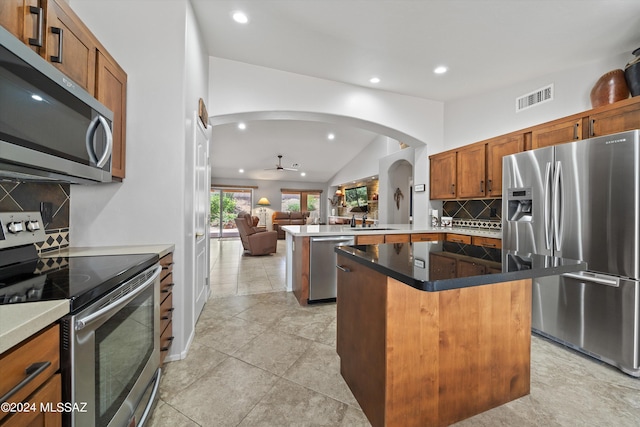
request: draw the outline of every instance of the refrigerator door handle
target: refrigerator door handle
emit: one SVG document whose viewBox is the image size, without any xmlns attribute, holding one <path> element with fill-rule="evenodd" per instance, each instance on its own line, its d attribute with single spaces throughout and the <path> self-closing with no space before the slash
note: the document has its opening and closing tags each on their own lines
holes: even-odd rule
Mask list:
<svg viewBox="0 0 640 427">
<path fill-rule="evenodd" d="M 555 167 L 553 185 L 553 216 L 554 230 L 555 250 L 559 252 L 562 248 L 562 242 L 564 227 L 564 219 L 563 192 L 562 165 L 561 161 L 557 161 Z"/>
<path fill-rule="evenodd" d="M 550 199 L 551 195 L 550 187 L 551 185 L 551 162 L 547 162 L 545 170 L 544 188 L 543 199 L 544 222 L 545 248 L 548 250 L 552 250 L 552 230 L 550 229 L 551 213 Z"/>
<path fill-rule="evenodd" d="M 565 273 L 561 276 L 581 281 L 588 282 L 615 287 L 620 287 L 620 280 L 618 277 L 601 274 L 592 273 L 588 272 L 579 272 L 575 273 Z"/>
</svg>

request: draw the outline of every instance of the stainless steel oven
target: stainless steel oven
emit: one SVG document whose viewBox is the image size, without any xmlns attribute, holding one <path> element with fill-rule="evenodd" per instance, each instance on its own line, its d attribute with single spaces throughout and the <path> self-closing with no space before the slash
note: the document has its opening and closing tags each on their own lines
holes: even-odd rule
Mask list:
<svg viewBox="0 0 640 427">
<path fill-rule="evenodd" d="M 33 243 L 46 239 L 40 212 L 0 212 L 0 305 L 64 299 L 69 302 L 69 314 L 61 320 L 61 345 L 60 370 L 62 381 L 63 425 L 79 427 L 111 426 L 128 427 L 144 425 L 153 406 L 160 379 L 160 318 L 160 268 L 158 254 L 140 254 L 64 257 L 38 255 Z"/>
<path fill-rule="evenodd" d="M 116 426 L 143 425 L 151 409 L 160 379 L 159 358 L 159 276 L 162 266 L 156 265 L 137 275 L 97 300 L 81 311 L 63 318 L 61 325 L 62 329 L 61 353 L 63 381 L 63 401 L 71 402 L 85 411 L 68 411 L 65 425 L 78 426 Z"/>
</svg>

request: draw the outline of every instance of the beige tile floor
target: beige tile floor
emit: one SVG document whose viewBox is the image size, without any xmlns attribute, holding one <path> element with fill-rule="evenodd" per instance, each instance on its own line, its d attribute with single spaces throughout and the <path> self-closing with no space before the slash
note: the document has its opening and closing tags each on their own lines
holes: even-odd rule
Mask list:
<svg viewBox="0 0 640 427">
<path fill-rule="evenodd" d="M 212 294 L 197 324 L 195 338 L 186 359 L 166 364 L 160 388 L 160 399 L 150 423 L 153 427 L 170 426 L 365 426 L 369 424 L 339 373 L 339 359 L 335 352 L 335 303 L 301 308 L 292 295 L 284 291 L 284 242 L 279 242 L 278 254 L 265 257 L 243 257 L 239 240 L 211 241 Z M 475 426 L 595 426 L 640 427 L 640 380 L 534 335 L 532 344 L 531 394 L 456 424 L 460 427 Z"/>
</svg>

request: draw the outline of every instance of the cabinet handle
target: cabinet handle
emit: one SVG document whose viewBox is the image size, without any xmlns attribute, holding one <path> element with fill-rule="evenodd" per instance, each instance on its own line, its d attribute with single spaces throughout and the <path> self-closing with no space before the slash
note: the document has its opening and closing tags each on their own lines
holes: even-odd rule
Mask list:
<svg viewBox="0 0 640 427">
<path fill-rule="evenodd" d="M 51 63 L 52 62 L 57 63 L 61 63 L 63 62 L 62 57 L 63 59 L 63 29 L 58 27 L 52 27 L 51 32 L 58 35 L 58 55 L 56 56 L 50 56 Z"/>
<path fill-rule="evenodd" d="M 590 119 L 589 124 L 589 136 L 591 137 L 595 136 L 595 131 L 594 127 L 595 123 L 595 119 Z"/>
<path fill-rule="evenodd" d="M 488 192 L 491 192 L 492 190 L 492 180 L 490 180 L 492 179 L 488 180 Z"/>
<path fill-rule="evenodd" d="M 168 351 L 169 349 L 169 348 L 170 344 L 169 345 L 169 346 L 163 347 L 161 347 L 160 351 Z M 170 336 L 172 337 L 168 337 L 167 340 L 171 343 L 174 339 L 174 336 Z"/>
<path fill-rule="evenodd" d="M 578 132 L 580 124 L 578 123 L 577 122 L 574 126 L 574 139 L 576 140 L 580 139 L 579 138 Z"/>
<path fill-rule="evenodd" d="M 169 289 L 174 286 L 174 283 L 170 283 L 170 284 L 165 285 L 163 289 L 162 288 L 161 293 L 168 293 L 172 290 Z"/>
<path fill-rule="evenodd" d="M 451 184 L 451 194 L 455 194 L 455 184 Z"/>
<path fill-rule="evenodd" d="M 480 183 L 480 192 L 483 193 L 484 193 L 484 180 L 481 180 Z"/>
<path fill-rule="evenodd" d="M 4 403 L 12 396 L 24 387 L 30 382 L 34 379 L 51 365 L 50 361 L 35 363 L 31 365 L 25 369 L 25 374 L 28 376 L 6 393 L 4 396 L 0 397 L 0 403 Z"/>
<path fill-rule="evenodd" d="M 43 41 L 43 26 L 44 22 L 43 15 L 43 8 L 40 7 L 30 6 L 29 10 L 30 14 L 34 14 L 37 15 L 37 29 L 36 38 L 29 38 L 28 43 L 33 46 L 42 47 Z"/>
<path fill-rule="evenodd" d="M 162 267 L 163 271 L 164 270 L 168 269 L 174 265 L 174 262 L 170 262 L 172 263 L 163 264 Z"/>
<path fill-rule="evenodd" d="M 344 267 L 340 265 L 336 265 L 337 268 L 345 272 L 349 272 L 352 271 L 348 268 Z"/>
</svg>

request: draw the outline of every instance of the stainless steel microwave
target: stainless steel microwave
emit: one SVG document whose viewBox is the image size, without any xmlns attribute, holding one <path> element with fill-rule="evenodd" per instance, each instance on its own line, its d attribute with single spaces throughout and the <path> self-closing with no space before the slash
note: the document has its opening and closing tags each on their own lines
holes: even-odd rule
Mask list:
<svg viewBox="0 0 640 427">
<path fill-rule="evenodd" d="M 0 180 L 5 179 L 20 181 L 51 181 L 84 184 L 102 182 L 111 182 L 112 129 L 113 113 L 70 79 L 6 30 L 0 26 Z"/>
</svg>

